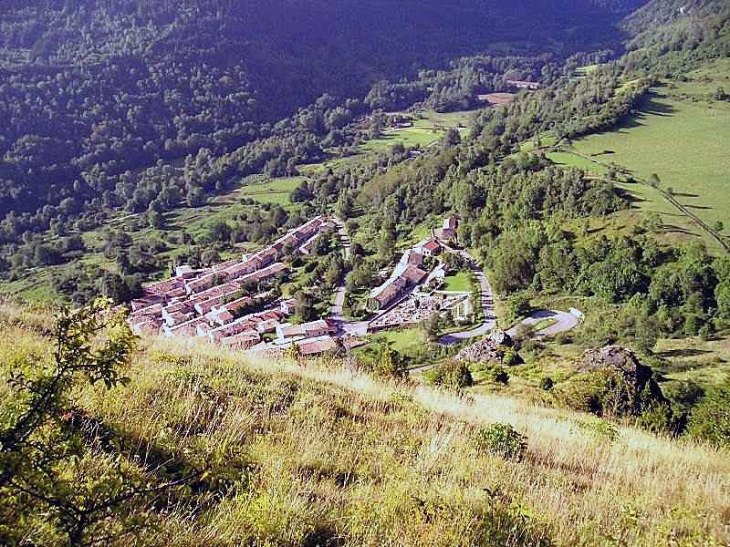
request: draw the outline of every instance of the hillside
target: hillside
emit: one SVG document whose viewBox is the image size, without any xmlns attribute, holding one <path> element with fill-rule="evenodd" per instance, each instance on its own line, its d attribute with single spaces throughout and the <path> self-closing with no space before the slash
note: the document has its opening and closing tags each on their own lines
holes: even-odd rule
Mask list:
<svg viewBox="0 0 730 547">
<path fill-rule="evenodd" d="M 572 51 L 618 44 L 617 14 L 604 7 L 556 0 L 549 4 L 528 0 L 508 5 L 498 2 L 399 2 L 394 5 L 340 0 L 333 2 L 298 1 L 274 2 L 158 2 L 85 0 L 6 4 L 1 9 L 0 72 L 8 84 L 0 92 L 0 113 L 7 122 L 0 137 L 0 152 L 4 157 L 0 214 L 33 212 L 45 205 L 58 205 L 72 190 L 76 179 L 91 199 L 115 188 L 98 180 L 100 170 L 107 178 L 153 165 L 159 159 L 178 159 L 207 147 L 222 153 L 269 134 L 266 123 L 275 123 L 328 92 L 343 100 L 362 97 L 377 79 L 413 76 L 418 69 L 443 66 L 458 56 L 489 51 L 496 43 L 525 52 Z M 48 109 L 53 109 L 54 126 L 45 126 Z"/>
<path fill-rule="evenodd" d="M 212 350 L 209 346 L 188 346 L 147 339 L 133 355 L 126 388 L 84 387 L 74 393 L 61 424 L 78 431 L 85 443 L 79 459 L 63 460 L 63 482 L 70 488 L 83 482 L 85 490 L 55 507 L 29 497 L 26 502 L 43 511 L 13 522 L 14 497 L 0 497 L 0 537 L 47 545 L 65 545 L 62 530 L 76 522 L 59 520 L 73 506 L 92 508 L 117 492 L 121 497 L 104 512 L 90 512 L 77 546 L 106 537 L 105 545 L 250 545 L 604 545 L 609 542 L 627 545 L 725 545 L 730 465 L 728 455 L 688 441 L 661 437 L 582 414 L 548 408 L 498 395 L 461 396 L 416 384 L 378 380 L 333 361 L 321 360 L 299 364 L 285 357 L 269 360 Z M 0 389 L 6 401 L 10 373 L 49 364 L 48 315 L 4 305 L 0 335 L 17 343 L 0 347 Z M 486 427 L 496 423 L 510 423 L 526 438 L 527 448 L 521 459 L 506 459 L 486 450 L 478 439 Z M 130 498 L 121 495 L 137 481 L 146 486 Z M 122 469 L 126 478 L 122 484 L 114 481 Z M 3 420 L 9 419 L 9 407 L 3 406 Z"/>
</svg>

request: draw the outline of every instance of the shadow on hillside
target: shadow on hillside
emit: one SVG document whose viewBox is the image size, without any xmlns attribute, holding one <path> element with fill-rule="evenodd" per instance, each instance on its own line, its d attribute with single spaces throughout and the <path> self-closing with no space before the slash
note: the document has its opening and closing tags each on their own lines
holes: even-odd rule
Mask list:
<svg viewBox="0 0 730 547">
<path fill-rule="evenodd" d="M 713 352 L 708 350 L 690 349 L 677 349 L 673 350 L 668 350 L 660 352 L 656 355 L 663 358 L 682 357 L 694 357 L 698 356 L 712 353 Z"/>
<path fill-rule="evenodd" d="M 697 198 L 701 196 L 698 194 L 683 192 L 675 192 L 673 193 L 674 197 Z"/>
</svg>

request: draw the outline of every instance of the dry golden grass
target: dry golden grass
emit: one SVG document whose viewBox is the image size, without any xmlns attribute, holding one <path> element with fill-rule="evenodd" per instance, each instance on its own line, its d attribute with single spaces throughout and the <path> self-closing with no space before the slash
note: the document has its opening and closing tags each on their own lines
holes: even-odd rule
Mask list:
<svg viewBox="0 0 730 547">
<path fill-rule="evenodd" d="M 131 386 L 109 392 L 100 387 L 83 389 L 77 402 L 118 436 L 124 451 L 168 476 L 190 469 L 208 469 L 208 473 L 184 496 L 176 496 L 140 545 L 444 545 L 552 545 L 721 546 L 730 541 L 730 459 L 727 454 L 690 442 L 655 436 L 630 427 L 612 426 L 594 417 L 563 410 L 543 408 L 522 400 L 498 395 L 460 396 L 422 385 L 381 381 L 330 360 L 302 365 L 286 359 L 251 358 L 200 344 L 146 339 L 130 369 Z M 523 462 L 508 461 L 479 452 L 473 436 L 480 426 L 496 422 L 510 423 L 528 437 L 528 452 Z M 43 341 L 40 334 L 6 326 L 1 332 L 26 340 L 24 352 L 38 351 Z M 1 350 L 0 363 L 7 368 L 16 352 Z"/>
<path fill-rule="evenodd" d="M 273 528 L 264 534 L 290 541 L 279 535 L 289 528 L 306 528 L 305 522 L 326 522 L 337 514 L 335 529 L 356 544 L 472 544 L 477 537 L 468 533 L 479 513 L 469 509 L 490 501 L 484 489 L 501 491 L 543 534 L 557 544 L 704 545 L 727 544 L 730 512 L 730 461 L 728 455 L 694 443 L 655 436 L 630 427 L 618 427 L 616 439 L 606 434 L 597 419 L 567 411 L 541 408 L 521 400 L 495 395 L 462 397 L 425 386 L 382 382 L 332 362 L 302 365 L 286 360 L 255 360 L 202 346 L 180 348 L 173 342 L 155 341 L 147 352 L 159 355 L 152 366 L 144 356 L 135 368 L 146 367 L 143 379 L 124 394 L 126 401 L 149 401 L 147 381 L 164 374 L 172 355 L 183 360 L 185 370 L 216 378 L 229 386 L 245 385 L 252 372 L 267 386 L 296 385 L 295 401 L 277 424 L 277 439 L 246 434 L 265 426 L 266 419 L 252 412 L 244 389 L 243 401 L 229 405 L 203 435 L 207 442 L 246 446 L 247 455 L 262 466 L 258 487 L 266 493 L 267 520 Z M 520 464 L 477 454 L 471 436 L 475 427 L 494 422 L 510 423 L 529 437 L 528 457 Z M 227 500 L 205 534 L 229 540 L 256 537 L 263 531 L 249 528 L 251 498 Z M 179 409 L 181 423 L 194 423 L 200 410 L 188 391 L 178 389 L 167 403 Z M 447 515 L 435 514 L 417 525 L 415 509 L 407 504 L 414 498 L 448 506 Z M 147 416 L 140 437 L 159 435 L 159 426 Z M 124 407 L 120 416 L 109 415 L 112 421 L 123 420 L 130 407 Z M 397 514 L 405 511 L 406 521 L 399 522 Z"/>
</svg>

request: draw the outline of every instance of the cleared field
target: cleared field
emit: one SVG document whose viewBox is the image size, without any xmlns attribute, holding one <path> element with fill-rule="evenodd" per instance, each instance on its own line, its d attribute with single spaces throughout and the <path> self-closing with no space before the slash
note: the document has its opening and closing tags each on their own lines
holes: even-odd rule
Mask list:
<svg viewBox="0 0 730 547">
<path fill-rule="evenodd" d="M 628 168 L 637 178 L 646 179 L 655 173 L 659 176 L 662 188 L 673 190 L 678 200 L 700 218 L 712 226 L 718 221 L 730 224 L 730 155 L 727 150 L 730 145 L 730 103 L 709 102 L 709 91 L 727 85 L 730 63 L 726 60 L 690 75 L 690 80 L 654 88 L 649 98 L 638 113 L 615 131 L 591 136 L 574 142 L 574 150 L 608 164 L 613 163 Z M 643 200 L 637 203 L 639 209 L 667 214 L 664 204 L 656 203 L 661 194 L 650 195 L 645 191 L 633 188 Z M 669 225 L 673 219 L 664 219 Z"/>
<path fill-rule="evenodd" d="M 457 274 L 445 276 L 444 285 L 441 290 L 457 292 L 470 292 L 472 289 L 472 285 L 470 281 L 470 278 L 467 272 L 458 272 Z"/>
<path fill-rule="evenodd" d="M 307 178 L 305 177 L 289 177 L 274 179 L 264 184 L 258 184 L 243 186 L 236 192 L 237 196 L 250 198 L 260 203 L 267 203 L 278 204 L 284 206 L 291 205 L 290 194 L 295 189 Z"/>
<path fill-rule="evenodd" d="M 573 167 L 584 170 L 585 171 L 603 175 L 607 172 L 607 168 L 603 165 L 594 163 L 587 159 L 577 155 L 566 152 L 551 152 L 546 155 L 552 162 L 559 166 L 568 168 Z"/>
<path fill-rule="evenodd" d="M 730 337 L 720 337 L 714 340 L 704 341 L 697 337 L 681 339 L 663 339 L 658 341 L 655 351 L 661 357 L 666 360 L 666 364 L 658 368 L 667 382 L 691 380 L 704 385 L 712 385 L 719 384 L 730 375 Z"/>
<path fill-rule="evenodd" d="M 406 329 L 382 332 L 372 337 L 372 342 L 383 342 L 390 343 L 392 348 L 402 354 L 406 355 L 419 350 L 427 344 L 424 332 L 418 328 Z"/>
<path fill-rule="evenodd" d="M 440 113 L 430 110 L 420 112 L 413 121 L 413 127 L 398 129 L 393 129 L 386 131 L 383 137 L 366 142 L 361 147 L 362 152 L 382 152 L 397 144 L 402 144 L 407 147 L 413 147 L 417 146 L 426 147 L 440 140 L 448 129 L 454 128 L 465 131 L 468 122 L 474 111 L 468 111 L 448 113 Z"/>
</svg>

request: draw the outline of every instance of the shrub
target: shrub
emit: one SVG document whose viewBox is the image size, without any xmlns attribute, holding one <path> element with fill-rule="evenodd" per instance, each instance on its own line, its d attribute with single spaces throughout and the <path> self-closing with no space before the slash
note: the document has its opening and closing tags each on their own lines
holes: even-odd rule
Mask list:
<svg viewBox="0 0 730 547">
<path fill-rule="evenodd" d="M 426 378 L 429 383 L 457 391 L 473 385 L 473 379 L 468 366 L 464 363 L 453 361 L 447 361 L 447 362 L 434 368 L 426 374 Z"/>
<path fill-rule="evenodd" d="M 551 391 L 552 390 L 554 386 L 554 381 L 548 376 L 546 376 L 541 379 L 540 384 L 540 388 L 543 390 L 547 391 Z"/>
<path fill-rule="evenodd" d="M 500 383 L 506 385 L 509 381 L 509 374 L 501 367 L 495 367 L 489 370 L 489 374 L 490 380 L 496 383 Z"/>
<path fill-rule="evenodd" d="M 637 425 L 645 429 L 654 433 L 658 433 L 667 431 L 672 426 L 673 416 L 670 405 L 654 404 L 641 413 L 637 420 Z"/>
<path fill-rule="evenodd" d="M 521 359 L 517 352 L 514 348 L 510 348 L 510 349 L 506 351 L 503 357 L 502 362 L 505 366 L 512 366 L 517 365 L 521 363 Z"/>
<path fill-rule="evenodd" d="M 619 438 L 619 433 L 616 425 L 606 420 L 598 418 L 593 419 L 578 423 L 578 426 L 583 430 L 592 434 L 597 438 L 606 440 L 612 442 Z"/>
<path fill-rule="evenodd" d="M 719 448 L 730 448 L 730 378 L 722 385 L 708 391 L 706 395 L 690 415 L 689 432 L 692 437 L 706 441 Z"/>
<path fill-rule="evenodd" d="M 527 437 L 517 431 L 509 424 L 496 423 L 480 429 L 477 434 L 476 444 L 479 451 L 491 454 L 509 460 L 521 461 L 527 449 Z"/>
</svg>

